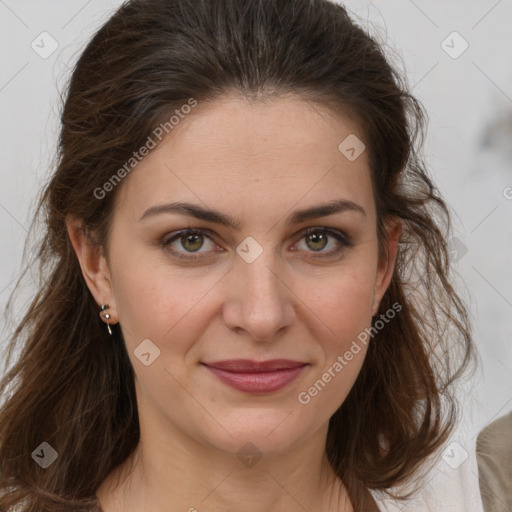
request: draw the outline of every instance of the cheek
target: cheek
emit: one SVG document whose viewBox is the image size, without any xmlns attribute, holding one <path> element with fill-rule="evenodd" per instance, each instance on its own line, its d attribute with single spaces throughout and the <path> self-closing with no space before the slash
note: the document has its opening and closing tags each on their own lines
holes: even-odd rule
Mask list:
<svg viewBox="0 0 512 512">
<path fill-rule="evenodd" d="M 304 302 L 321 320 L 329 334 L 326 339 L 325 334 L 319 339 L 330 340 L 329 345 L 338 346 L 357 334 L 371 323 L 373 298 L 373 292 L 375 281 L 375 271 L 373 258 L 355 255 L 352 259 L 355 263 L 348 262 L 343 268 L 333 269 L 328 275 L 314 281 L 309 279 L 297 283 L 298 294 Z M 316 290 L 312 295 L 311 290 Z"/>
<path fill-rule="evenodd" d="M 326 283 L 322 294 L 317 294 L 314 302 L 315 308 L 322 313 L 329 325 L 338 326 L 346 324 L 358 323 L 358 319 L 367 319 L 369 314 L 371 318 L 371 307 L 373 291 L 372 282 L 360 276 L 355 276 L 351 274 L 342 276 L 337 279 L 333 278 L 327 283 Z"/>
<path fill-rule="evenodd" d="M 128 349 L 132 351 L 145 339 L 150 339 L 158 346 L 174 352 L 183 352 L 189 348 L 190 340 L 197 339 L 201 325 L 199 318 L 205 318 L 204 309 L 208 301 L 208 294 L 215 286 L 220 276 L 214 273 L 195 273 L 189 269 L 182 269 L 163 263 L 161 259 L 157 263 L 147 256 L 138 258 L 133 253 L 131 258 L 124 261 L 116 260 L 118 264 L 114 274 L 116 303 L 119 319 Z"/>
<path fill-rule="evenodd" d="M 371 326 L 371 309 L 373 293 L 372 271 L 363 272 L 362 267 L 359 272 L 350 272 L 339 273 L 338 278 L 334 278 L 319 291 L 308 305 L 321 321 L 315 323 L 321 327 L 311 333 L 317 344 L 315 369 L 300 390 L 297 399 L 300 405 L 309 416 L 321 422 L 327 421 L 346 399 L 358 376 L 366 355 L 368 338 L 364 331 Z M 310 325 L 314 323 L 311 318 Z"/>
</svg>

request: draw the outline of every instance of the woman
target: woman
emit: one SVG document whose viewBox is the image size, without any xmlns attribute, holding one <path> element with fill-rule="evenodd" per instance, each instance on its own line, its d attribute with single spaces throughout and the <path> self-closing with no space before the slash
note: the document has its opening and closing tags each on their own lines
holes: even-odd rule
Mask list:
<svg viewBox="0 0 512 512">
<path fill-rule="evenodd" d="M 6 397 L 0 420 L 1 510 L 16 505 L 20 510 L 189 511 L 245 510 L 378 511 L 374 490 L 390 492 L 412 481 L 453 430 L 457 417 L 452 385 L 471 361 L 473 344 L 465 306 L 451 286 L 446 241 L 450 221 L 447 209 L 418 154 L 424 122 L 423 110 L 385 58 L 379 45 L 351 20 L 343 7 L 324 0 L 133 0 L 124 4 L 94 36 L 74 68 L 64 106 L 57 167 L 39 202 L 47 228 L 38 256 L 45 280 L 13 336 L 10 355 L 20 343 L 23 351 L 1 384 Z"/>
</svg>

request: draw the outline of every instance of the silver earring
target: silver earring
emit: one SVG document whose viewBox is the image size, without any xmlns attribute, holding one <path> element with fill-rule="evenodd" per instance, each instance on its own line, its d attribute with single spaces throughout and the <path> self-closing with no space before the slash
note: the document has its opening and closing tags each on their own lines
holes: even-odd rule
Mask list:
<svg viewBox="0 0 512 512">
<path fill-rule="evenodd" d="M 112 316 L 108 313 L 104 313 L 103 317 L 107 322 L 107 328 L 110 335 L 112 335 L 111 326 L 110 328 L 109 320 L 111 317 Z M 102 313 L 102 312 L 108 309 L 109 307 L 109 305 L 107 304 L 103 304 L 100 308 L 100 317 Z"/>
</svg>

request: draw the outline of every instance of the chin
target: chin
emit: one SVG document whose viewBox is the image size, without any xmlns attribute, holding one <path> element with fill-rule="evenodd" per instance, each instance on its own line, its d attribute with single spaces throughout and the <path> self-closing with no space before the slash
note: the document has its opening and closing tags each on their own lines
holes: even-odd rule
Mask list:
<svg viewBox="0 0 512 512">
<path fill-rule="evenodd" d="M 315 429 L 313 425 L 308 426 L 307 422 L 299 418 L 297 412 L 289 408 L 274 409 L 266 407 L 261 409 L 238 410 L 228 414 L 224 413 L 220 422 L 223 428 L 216 424 L 204 434 L 208 437 L 207 442 L 220 450 L 239 457 L 244 456 L 246 451 L 248 456 L 261 454 L 272 453 L 278 454 L 287 450 L 295 444 L 299 443 L 307 437 L 310 432 L 317 430 L 319 426 Z"/>
</svg>

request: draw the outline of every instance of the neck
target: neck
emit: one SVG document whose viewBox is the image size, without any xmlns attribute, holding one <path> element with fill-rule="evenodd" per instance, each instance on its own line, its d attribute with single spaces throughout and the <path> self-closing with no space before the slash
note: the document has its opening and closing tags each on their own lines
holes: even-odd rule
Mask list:
<svg viewBox="0 0 512 512">
<path fill-rule="evenodd" d="M 327 426 L 297 446 L 278 453 L 259 454 L 248 449 L 248 456 L 235 456 L 197 442 L 180 430 L 161 429 L 155 428 L 153 422 L 151 432 L 141 423 L 141 435 L 138 447 L 128 460 L 112 473 L 102 485 L 97 494 L 104 512 L 128 512 L 146 510 L 157 512 L 187 511 L 192 512 L 219 511 L 232 512 L 239 511 L 242 503 L 245 512 L 289 512 L 298 511 L 353 512 L 347 493 L 340 479 L 336 477 L 325 455 L 325 441 L 327 433 Z"/>
</svg>

